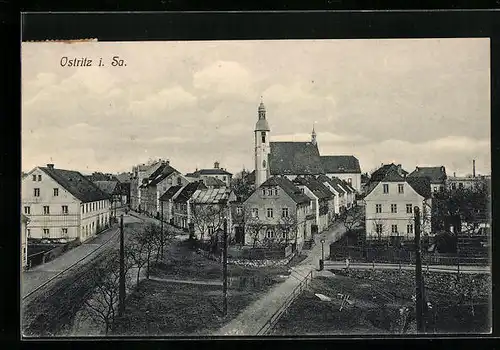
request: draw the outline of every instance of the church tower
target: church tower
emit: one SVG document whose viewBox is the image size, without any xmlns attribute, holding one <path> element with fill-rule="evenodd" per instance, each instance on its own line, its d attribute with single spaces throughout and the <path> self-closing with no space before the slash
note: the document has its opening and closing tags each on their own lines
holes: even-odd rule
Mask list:
<svg viewBox="0 0 500 350">
<path fill-rule="evenodd" d="M 314 125 L 313 123 L 313 127 L 311 135 L 311 142 L 313 145 L 317 145 L 316 135 L 317 137 L 315 130 Z"/>
<path fill-rule="evenodd" d="M 269 137 L 270 129 L 268 123 L 266 119 L 266 110 L 262 100 L 258 108 L 258 121 L 257 121 L 254 133 L 255 133 L 255 185 L 257 189 L 260 185 L 268 179 L 270 173 L 269 168 L 268 160 L 268 156 L 270 152 L 270 146 Z"/>
</svg>

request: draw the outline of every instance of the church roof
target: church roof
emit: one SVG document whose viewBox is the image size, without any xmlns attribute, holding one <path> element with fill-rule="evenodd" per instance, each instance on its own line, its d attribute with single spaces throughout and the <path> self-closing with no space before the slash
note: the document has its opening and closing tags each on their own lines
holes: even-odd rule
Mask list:
<svg viewBox="0 0 500 350">
<path fill-rule="evenodd" d="M 321 163 L 324 170 L 326 174 L 333 173 L 361 173 L 360 165 L 358 159 L 351 155 L 332 155 L 328 156 L 321 156 Z"/>
<path fill-rule="evenodd" d="M 325 173 L 324 172 L 322 167 L 318 147 L 310 142 L 271 142 L 270 146 L 269 163 L 271 175 L 316 175 Z"/>
</svg>

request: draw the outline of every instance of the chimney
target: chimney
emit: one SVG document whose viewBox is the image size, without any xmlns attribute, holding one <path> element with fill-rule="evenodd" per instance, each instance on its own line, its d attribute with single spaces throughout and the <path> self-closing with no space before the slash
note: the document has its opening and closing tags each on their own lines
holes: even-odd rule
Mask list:
<svg viewBox="0 0 500 350">
<path fill-rule="evenodd" d="M 473 177 L 477 176 L 476 175 L 475 162 L 475 160 L 473 160 L 473 161 Z"/>
<path fill-rule="evenodd" d="M 47 164 L 47 168 L 52 169 L 54 169 L 54 164 Z"/>
<path fill-rule="evenodd" d="M 219 162 L 216 161 L 214 164 L 214 168 L 217 169 L 219 169 Z"/>
<path fill-rule="evenodd" d="M 456 172 L 453 172 L 453 177 L 456 177 Z"/>
</svg>

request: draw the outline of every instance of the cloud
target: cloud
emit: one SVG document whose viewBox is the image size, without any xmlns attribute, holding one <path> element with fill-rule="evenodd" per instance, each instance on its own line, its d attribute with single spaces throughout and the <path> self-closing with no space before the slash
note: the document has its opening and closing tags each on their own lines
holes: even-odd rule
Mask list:
<svg viewBox="0 0 500 350">
<path fill-rule="evenodd" d="M 180 87 L 173 87 L 175 88 L 163 89 L 152 95 L 151 95 L 140 101 L 132 101 L 129 106 L 131 114 L 148 117 L 154 114 L 162 113 L 172 111 L 179 108 L 186 107 L 191 107 L 196 105 L 197 98 Z"/>
<path fill-rule="evenodd" d="M 193 87 L 206 93 L 214 94 L 218 93 L 231 95 L 235 94 L 255 98 L 255 92 L 253 87 L 251 74 L 244 66 L 239 63 L 230 61 L 218 61 L 193 74 Z"/>
</svg>

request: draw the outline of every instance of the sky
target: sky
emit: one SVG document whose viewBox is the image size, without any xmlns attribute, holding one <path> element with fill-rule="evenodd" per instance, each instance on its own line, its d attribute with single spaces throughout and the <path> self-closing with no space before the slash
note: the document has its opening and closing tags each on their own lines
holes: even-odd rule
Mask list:
<svg viewBox="0 0 500 350">
<path fill-rule="evenodd" d="M 257 109 L 262 97 L 267 110 L 271 141 L 308 141 L 314 123 L 320 152 L 324 155 L 353 155 L 358 158 L 363 172 L 371 172 L 383 163 L 397 163 L 410 172 L 417 166 L 445 166 L 448 174 L 466 175 L 472 172 L 472 160 L 476 159 L 476 173 L 490 174 L 490 39 L 476 38 L 456 39 L 319 40 L 150 42 L 119 42 L 115 43 L 85 42 L 23 42 L 22 48 L 22 171 L 28 171 L 37 166 L 54 163 L 56 168 L 77 170 L 85 173 L 130 171 L 134 165 L 158 158 L 169 159 L 171 165 L 184 173 L 213 166 L 214 160 L 231 172 L 254 168 L 254 128 L 258 117 Z M 76 67 L 62 66 L 66 58 L 92 58 L 92 66 Z M 114 55 L 124 62 L 122 66 L 111 66 Z M 98 66 L 100 57 L 104 66 Z"/>
</svg>

